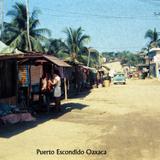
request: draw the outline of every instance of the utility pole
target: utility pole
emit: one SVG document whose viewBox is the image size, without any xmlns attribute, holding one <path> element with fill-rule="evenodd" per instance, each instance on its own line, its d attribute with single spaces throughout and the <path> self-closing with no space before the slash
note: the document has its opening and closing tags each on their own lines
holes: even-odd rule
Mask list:
<svg viewBox="0 0 160 160">
<path fill-rule="evenodd" d="M 29 0 L 26 0 L 26 7 L 27 21 L 27 32 L 28 44 L 29 50 L 31 53 L 32 49 L 30 38 L 30 28 L 29 24 L 30 26 L 29 21 L 29 16 L 30 18 L 29 13 Z"/>
<path fill-rule="evenodd" d="M 4 0 L 0 0 L 0 39 L 3 40 L 3 35 L 4 25 L 3 27 L 4 19 Z"/>
</svg>

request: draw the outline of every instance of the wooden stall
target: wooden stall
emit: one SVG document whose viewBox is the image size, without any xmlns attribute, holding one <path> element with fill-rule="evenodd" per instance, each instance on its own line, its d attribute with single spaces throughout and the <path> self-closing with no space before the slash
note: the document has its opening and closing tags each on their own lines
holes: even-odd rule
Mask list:
<svg viewBox="0 0 160 160">
<path fill-rule="evenodd" d="M 67 86 L 66 81 L 67 75 L 66 68 L 69 68 L 70 66 L 70 65 L 59 59 L 51 55 L 46 55 L 39 53 L 26 53 L 22 59 L 21 57 L 18 61 L 18 65 L 19 71 L 20 74 L 20 69 L 25 67 L 26 69 L 25 76 L 25 80 L 27 80 L 27 84 L 26 82 L 25 85 L 21 85 L 21 83 L 19 83 L 19 88 L 23 90 L 24 96 L 24 97 L 28 98 L 25 100 L 25 104 L 26 102 L 28 106 L 30 101 L 39 101 L 40 99 L 41 81 L 42 75 L 45 73 L 49 73 L 51 76 L 54 72 L 54 70 L 58 70 L 61 78 L 64 83 L 64 92 L 64 96 L 66 100 L 67 98 Z M 19 78 L 21 77 L 20 75 Z M 26 90 L 25 88 L 26 86 Z"/>
<path fill-rule="evenodd" d="M 10 104 L 13 105 L 17 104 L 17 83 L 18 75 L 17 64 L 17 60 L 16 60 L 20 55 L 9 54 L 9 55 L 0 54 L 0 103 Z"/>
</svg>

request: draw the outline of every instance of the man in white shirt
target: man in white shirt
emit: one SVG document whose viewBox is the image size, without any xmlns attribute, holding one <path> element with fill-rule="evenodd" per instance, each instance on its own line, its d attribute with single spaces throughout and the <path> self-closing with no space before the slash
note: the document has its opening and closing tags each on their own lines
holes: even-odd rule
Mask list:
<svg viewBox="0 0 160 160">
<path fill-rule="evenodd" d="M 57 73 L 56 75 L 54 72 L 52 81 L 49 82 L 53 85 L 53 90 L 54 90 L 53 94 L 55 101 L 55 107 L 56 111 L 60 111 L 60 107 L 61 103 L 60 101 L 61 95 L 61 80 L 60 75 L 59 77 Z"/>
</svg>

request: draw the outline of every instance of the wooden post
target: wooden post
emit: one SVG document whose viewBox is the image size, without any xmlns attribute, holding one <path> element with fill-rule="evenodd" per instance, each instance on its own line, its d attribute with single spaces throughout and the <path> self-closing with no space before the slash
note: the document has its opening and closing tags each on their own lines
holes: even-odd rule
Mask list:
<svg viewBox="0 0 160 160">
<path fill-rule="evenodd" d="M 28 91 L 27 103 L 28 107 L 27 105 L 28 108 L 31 102 L 30 99 L 31 101 L 31 86 L 32 88 L 31 84 L 32 86 L 31 81 L 31 64 L 29 64 L 28 68 L 29 66 L 29 71 L 28 69 L 29 73 L 29 76 L 28 74 L 29 78 L 29 82 Z"/>
<path fill-rule="evenodd" d="M 65 96 L 65 100 L 67 100 L 67 89 L 66 78 L 64 76 L 64 88 Z"/>
<path fill-rule="evenodd" d="M 68 79 L 67 89 L 69 92 L 70 84 L 69 80 Z"/>
<path fill-rule="evenodd" d="M 17 60 L 16 61 L 16 105 L 18 106 L 19 92 L 19 68 Z"/>
</svg>

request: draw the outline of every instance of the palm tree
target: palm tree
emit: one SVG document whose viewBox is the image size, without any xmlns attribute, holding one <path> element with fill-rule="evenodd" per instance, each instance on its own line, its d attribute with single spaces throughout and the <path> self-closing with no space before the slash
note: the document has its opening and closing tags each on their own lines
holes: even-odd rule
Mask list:
<svg viewBox="0 0 160 160">
<path fill-rule="evenodd" d="M 57 54 L 60 50 L 61 51 L 67 52 L 67 48 L 68 49 L 65 43 L 60 39 L 51 39 L 53 38 L 49 39 L 48 52 L 49 53 Z"/>
<path fill-rule="evenodd" d="M 5 39 L 6 43 L 15 48 L 17 48 L 22 51 L 27 51 L 29 50 L 28 46 L 27 31 L 27 18 L 26 5 L 25 5 L 22 3 L 16 3 L 13 7 L 13 9 L 8 12 L 7 15 L 12 17 L 12 18 L 11 22 L 6 25 L 5 30 L 7 37 L 5 37 Z M 33 52 L 34 51 L 42 51 L 43 49 L 41 42 L 47 40 L 46 35 L 50 36 L 51 34 L 51 33 L 48 29 L 44 28 L 37 28 L 37 27 L 40 23 L 38 18 L 37 18 L 40 11 L 38 10 L 33 10 L 30 17 L 29 16 L 29 21 L 30 33 L 29 37 L 31 42 Z"/>
<path fill-rule="evenodd" d="M 146 49 L 147 51 L 146 58 L 149 64 L 149 78 L 150 76 L 150 65 L 152 64 L 150 64 L 152 57 L 150 56 L 150 52 L 149 51 L 151 48 L 160 46 L 160 40 L 158 36 L 159 35 L 157 31 L 156 32 L 156 28 L 154 28 L 154 30 L 149 29 L 146 33 L 145 36 L 145 38 L 149 38 L 150 39 L 150 43 L 148 44 Z"/>
<path fill-rule="evenodd" d="M 95 49 L 91 47 L 87 48 L 88 47 L 84 47 L 81 51 L 77 58 L 78 58 L 78 60 L 89 67 L 100 66 L 102 57 L 101 56 L 99 52 Z"/>
<path fill-rule="evenodd" d="M 84 31 L 80 26 L 78 29 L 66 28 L 67 29 L 63 32 L 67 35 L 66 43 L 70 52 L 71 56 L 73 59 L 73 60 L 77 58 L 78 54 L 80 51 L 84 46 L 87 41 L 89 41 L 90 37 L 90 36 L 83 34 L 83 30 Z"/>
<path fill-rule="evenodd" d="M 149 29 L 145 34 L 145 38 L 149 38 L 150 40 L 148 47 L 150 48 L 157 47 L 158 47 L 159 44 L 158 33 L 156 30 L 156 28 L 154 28 L 154 30 Z"/>
<path fill-rule="evenodd" d="M 48 54 L 52 54 L 56 56 L 56 57 L 63 58 L 63 59 L 69 57 L 69 53 L 68 48 L 64 42 L 60 39 L 49 39 L 49 41 L 46 45 L 47 52 Z"/>
</svg>

